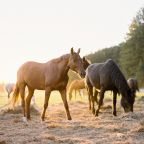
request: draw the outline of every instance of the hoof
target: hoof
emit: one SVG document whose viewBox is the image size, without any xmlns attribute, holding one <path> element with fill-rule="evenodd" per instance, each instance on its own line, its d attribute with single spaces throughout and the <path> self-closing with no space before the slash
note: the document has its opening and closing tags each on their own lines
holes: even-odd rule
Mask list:
<svg viewBox="0 0 144 144">
<path fill-rule="evenodd" d="M 72 120 L 71 116 L 70 118 L 69 116 L 68 120 Z"/>
<path fill-rule="evenodd" d="M 27 120 L 31 120 L 31 117 L 29 116 L 28 115 Z"/>
<path fill-rule="evenodd" d="M 95 115 L 95 109 L 93 109 L 92 112 L 93 115 Z"/>
<path fill-rule="evenodd" d="M 26 123 L 27 123 L 27 118 L 26 117 L 22 117 L 22 121 Z"/>
<path fill-rule="evenodd" d="M 96 111 L 95 116 L 98 117 L 98 111 Z"/>
<path fill-rule="evenodd" d="M 116 112 L 113 112 L 113 115 L 116 116 L 117 116 Z"/>
<path fill-rule="evenodd" d="M 41 121 L 44 121 L 45 120 L 44 117 L 41 117 Z"/>
</svg>

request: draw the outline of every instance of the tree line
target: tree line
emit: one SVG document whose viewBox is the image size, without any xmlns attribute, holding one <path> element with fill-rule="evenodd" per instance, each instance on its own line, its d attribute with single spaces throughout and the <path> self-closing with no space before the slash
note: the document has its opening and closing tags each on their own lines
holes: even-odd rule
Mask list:
<svg viewBox="0 0 144 144">
<path fill-rule="evenodd" d="M 112 59 L 117 63 L 127 79 L 130 77 L 134 77 L 137 78 L 138 81 L 140 86 L 144 86 L 144 8 L 141 8 L 138 12 L 136 16 L 134 17 L 132 22 L 130 26 L 129 27 L 129 32 L 127 33 L 125 41 L 115 46 L 107 48 L 105 48 L 94 53 L 93 53 L 86 55 L 86 58 L 90 60 L 93 63 L 97 63 L 106 61 L 106 60 L 111 58 Z"/>
</svg>

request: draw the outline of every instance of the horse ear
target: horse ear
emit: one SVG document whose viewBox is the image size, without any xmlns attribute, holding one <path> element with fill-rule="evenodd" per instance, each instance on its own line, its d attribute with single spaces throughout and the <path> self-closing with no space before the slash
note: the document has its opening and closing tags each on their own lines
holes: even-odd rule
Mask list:
<svg viewBox="0 0 144 144">
<path fill-rule="evenodd" d="M 80 48 L 79 48 L 77 53 L 79 54 L 80 52 Z"/>
<path fill-rule="evenodd" d="M 73 54 L 74 53 L 73 46 L 71 49 L 71 54 Z"/>
<path fill-rule="evenodd" d="M 84 56 L 83 59 L 84 62 L 86 60 Z"/>
</svg>

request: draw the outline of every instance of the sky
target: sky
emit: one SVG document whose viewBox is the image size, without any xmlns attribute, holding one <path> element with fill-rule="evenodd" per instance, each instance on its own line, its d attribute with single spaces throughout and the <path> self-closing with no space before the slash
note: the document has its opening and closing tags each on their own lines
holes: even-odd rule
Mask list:
<svg viewBox="0 0 144 144">
<path fill-rule="evenodd" d="M 4 0 L 0 2 L 0 82 L 16 82 L 16 74 L 18 69 L 24 62 L 29 61 L 45 62 L 62 55 L 70 52 L 71 47 L 75 47 L 74 48 L 76 52 L 80 47 L 81 49 L 80 55 L 83 56 L 90 53 L 95 52 L 103 48 L 109 47 L 117 45 L 125 40 L 128 29 L 133 19 L 136 15 L 140 8 L 144 7 L 144 0 L 23 0 Z"/>
</svg>

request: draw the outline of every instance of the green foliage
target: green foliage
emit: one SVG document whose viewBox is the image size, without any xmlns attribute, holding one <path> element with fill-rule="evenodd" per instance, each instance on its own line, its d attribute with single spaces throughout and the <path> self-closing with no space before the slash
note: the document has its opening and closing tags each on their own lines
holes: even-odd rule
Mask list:
<svg viewBox="0 0 144 144">
<path fill-rule="evenodd" d="M 144 8 L 140 10 L 137 15 L 132 22 L 129 29 L 130 30 L 127 36 L 127 39 L 125 43 L 123 48 L 121 50 L 121 55 L 120 60 L 121 66 L 125 73 L 127 77 L 131 77 L 132 76 L 137 78 L 140 84 L 140 85 L 144 85 L 144 71 L 143 67 L 144 63 Z"/>
<path fill-rule="evenodd" d="M 113 46 L 115 47 L 108 48 L 102 49 L 104 50 L 98 50 L 100 51 L 93 53 L 95 54 L 90 54 L 85 57 L 87 58 L 93 63 L 97 63 L 106 61 L 108 59 L 112 59 L 116 61 L 118 64 L 119 62 L 119 56 L 120 50 L 120 46 Z"/>
<path fill-rule="evenodd" d="M 110 58 L 114 60 L 120 67 L 124 74 L 125 74 L 126 78 L 132 77 L 136 77 L 138 79 L 140 86 L 144 86 L 144 8 L 142 8 L 137 14 L 135 18 L 133 20 L 129 28 L 129 32 L 127 35 L 126 41 L 125 42 L 120 44 L 117 46 L 115 46 L 108 48 L 103 49 L 91 54 L 87 55 L 86 57 L 91 60 L 92 63 L 96 63 L 103 62 Z"/>
</svg>

